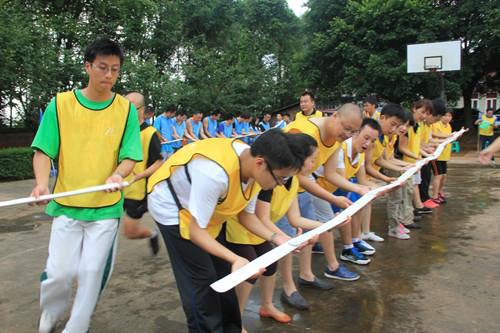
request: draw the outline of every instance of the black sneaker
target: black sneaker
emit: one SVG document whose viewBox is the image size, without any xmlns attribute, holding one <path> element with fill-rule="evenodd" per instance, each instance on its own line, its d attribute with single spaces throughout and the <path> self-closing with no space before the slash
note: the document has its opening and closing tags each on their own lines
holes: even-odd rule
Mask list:
<svg viewBox="0 0 500 333">
<path fill-rule="evenodd" d="M 422 219 L 422 215 L 414 215 L 414 217 L 413 221 L 416 222 L 421 221 Z"/>
<path fill-rule="evenodd" d="M 323 254 L 324 252 L 324 251 L 321 244 L 318 242 L 314 244 L 312 248 L 312 253 L 319 254 Z"/>
<path fill-rule="evenodd" d="M 315 277 L 313 281 L 311 281 L 305 280 L 299 277 L 298 279 L 298 283 L 299 285 L 311 287 L 322 290 L 329 290 L 334 288 L 335 287 L 331 284 L 326 282 Z"/>
<path fill-rule="evenodd" d="M 430 214 L 432 213 L 432 209 L 427 207 L 421 207 L 423 208 L 418 208 L 415 210 L 417 213 L 418 214 Z"/>
<path fill-rule="evenodd" d="M 421 229 L 422 227 L 418 224 L 414 222 L 414 223 L 406 225 L 405 226 L 406 228 L 411 229 Z"/>
<path fill-rule="evenodd" d="M 155 257 L 158 254 L 159 250 L 159 240 L 158 233 L 155 233 L 154 235 L 149 238 L 150 245 L 152 253 Z"/>
<path fill-rule="evenodd" d="M 282 303 L 287 304 L 299 310 L 308 310 L 310 306 L 308 302 L 297 292 L 298 291 L 293 292 L 289 297 L 283 290 L 280 297 Z"/>
</svg>

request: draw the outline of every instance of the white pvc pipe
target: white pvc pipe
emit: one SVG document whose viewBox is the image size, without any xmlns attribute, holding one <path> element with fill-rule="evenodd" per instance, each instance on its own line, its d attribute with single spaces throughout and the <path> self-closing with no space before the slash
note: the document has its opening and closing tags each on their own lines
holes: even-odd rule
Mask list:
<svg viewBox="0 0 500 333">
<path fill-rule="evenodd" d="M 81 189 L 53 194 L 45 195 L 40 196 L 38 199 L 34 197 L 28 197 L 0 202 L 0 207 L 6 207 L 16 205 L 33 203 L 42 201 L 51 200 L 64 197 L 72 196 L 89 193 L 102 191 L 111 189 L 115 189 L 121 185 L 122 188 L 129 186 L 129 182 L 122 182 L 121 184 L 115 183 L 108 184 L 95 186 Z"/>
</svg>

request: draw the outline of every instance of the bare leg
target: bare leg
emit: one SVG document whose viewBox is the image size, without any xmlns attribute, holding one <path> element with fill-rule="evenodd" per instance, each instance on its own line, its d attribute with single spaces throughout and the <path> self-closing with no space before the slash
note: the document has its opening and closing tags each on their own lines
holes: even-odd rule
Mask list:
<svg viewBox="0 0 500 333">
<path fill-rule="evenodd" d="M 265 310 L 269 314 L 273 316 L 282 317 L 286 315 L 286 314 L 277 309 L 274 305 L 272 300 L 275 287 L 276 274 L 270 276 L 261 276 L 259 280 L 261 299 L 261 308 Z"/>
<path fill-rule="evenodd" d="M 414 185 L 414 197 L 413 199 L 415 208 L 419 208 L 417 209 L 423 208 L 423 203 L 421 201 L 420 196 L 419 189 L 418 185 Z"/>
<path fill-rule="evenodd" d="M 315 277 L 314 272 L 313 274 L 311 265 L 312 259 L 312 245 L 308 245 L 300 251 L 299 258 L 300 273 L 299 274 L 300 278 L 301 278 L 308 281 L 313 281 Z"/>
<path fill-rule="evenodd" d="M 237 296 L 240 309 L 241 316 L 243 317 L 243 312 L 253 287 L 253 285 L 247 282 L 242 282 L 235 288 L 236 294 Z"/>
<path fill-rule="evenodd" d="M 352 238 L 360 238 L 360 228 L 362 220 L 363 215 L 365 210 L 366 210 L 366 207 L 364 207 L 357 213 L 353 216 L 350 225 L 351 223 L 351 232 Z"/>
<path fill-rule="evenodd" d="M 351 223 L 344 225 L 339 228 L 340 230 L 342 241 L 344 245 L 352 245 L 352 227 Z"/>
<path fill-rule="evenodd" d="M 294 292 L 298 291 L 297 290 L 295 283 L 293 279 L 292 267 L 293 263 L 293 254 L 290 253 L 280 260 L 279 264 L 279 268 L 282 278 L 283 289 L 286 295 L 289 296 Z"/>
<path fill-rule="evenodd" d="M 322 246 L 324 251 L 324 255 L 327 262 L 328 268 L 333 271 L 334 271 L 338 268 L 339 264 L 336 257 L 335 253 L 334 242 L 333 232 L 329 231 L 320 235 L 319 240 Z M 348 223 L 347 227 L 350 227 Z"/>
<path fill-rule="evenodd" d="M 439 185 L 439 189 L 438 193 L 443 193 L 445 181 L 447 177 L 447 174 L 443 174 L 442 176 L 441 174 L 441 180 Z"/>
<path fill-rule="evenodd" d="M 366 205 L 364 211 L 363 209 L 362 218 L 362 232 L 366 234 L 370 232 L 371 214 L 371 203 L 367 205 Z"/>
<path fill-rule="evenodd" d="M 437 175 L 436 177 L 435 175 L 432 181 L 432 193 L 433 193 L 432 197 L 433 199 L 437 199 L 438 198 L 440 186 L 442 178 L 442 175 Z"/>
<path fill-rule="evenodd" d="M 152 235 L 152 231 L 148 228 L 141 225 L 139 219 L 134 219 L 125 214 L 122 219 L 123 223 L 123 231 L 125 236 L 129 239 L 139 239 L 150 238 Z"/>
</svg>

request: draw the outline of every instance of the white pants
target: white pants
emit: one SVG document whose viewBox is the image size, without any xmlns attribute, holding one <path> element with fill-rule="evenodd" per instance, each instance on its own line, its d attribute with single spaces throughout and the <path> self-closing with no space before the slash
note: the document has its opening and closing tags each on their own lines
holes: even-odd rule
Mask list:
<svg viewBox="0 0 500 333">
<path fill-rule="evenodd" d="M 118 227 L 118 219 L 113 219 L 87 222 L 72 219 L 64 216 L 54 218 L 52 225 L 49 246 L 49 254 L 46 265 L 46 269 L 41 278 L 40 303 L 42 311 L 46 311 L 54 319 L 58 318 L 66 311 L 70 301 L 73 277 L 78 279 L 78 286 L 70 317 L 63 333 L 84 333 L 88 331 L 92 314 L 96 306 L 99 297 L 111 275 L 115 257 Z"/>
</svg>

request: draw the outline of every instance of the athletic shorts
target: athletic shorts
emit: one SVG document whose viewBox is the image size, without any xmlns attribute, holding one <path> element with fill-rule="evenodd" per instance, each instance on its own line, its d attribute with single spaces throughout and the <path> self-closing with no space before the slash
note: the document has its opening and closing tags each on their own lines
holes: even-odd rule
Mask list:
<svg viewBox="0 0 500 333">
<path fill-rule="evenodd" d="M 432 161 L 435 162 L 433 166 L 433 171 L 435 176 L 438 175 L 443 175 L 447 173 L 447 161 Z"/>
<path fill-rule="evenodd" d="M 361 195 L 355 192 L 349 192 L 339 189 L 337 189 L 333 194 L 336 196 L 342 196 L 346 197 L 354 203 L 362 197 Z M 332 204 L 331 206 L 333 211 L 335 214 L 339 213 L 344 210 Z M 357 178 L 354 177 L 349 180 L 353 183 L 358 183 Z"/>
<path fill-rule="evenodd" d="M 123 205 L 126 215 L 134 219 L 141 219 L 148 209 L 147 208 L 147 196 L 146 198 L 142 200 L 124 199 L 124 205 Z"/>
<path fill-rule="evenodd" d="M 303 192 L 298 194 L 298 200 L 300 212 L 302 217 L 309 219 L 314 220 L 316 219 L 312 193 L 311 194 L 307 192 Z M 290 237 L 294 238 L 297 234 L 297 228 L 293 227 L 289 222 L 286 213 L 281 219 L 276 222 L 276 226 L 282 231 Z"/>
<path fill-rule="evenodd" d="M 413 185 L 419 185 L 421 183 L 422 179 L 421 180 L 421 175 L 420 171 L 416 173 L 413 176 Z"/>
</svg>

